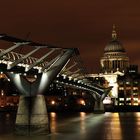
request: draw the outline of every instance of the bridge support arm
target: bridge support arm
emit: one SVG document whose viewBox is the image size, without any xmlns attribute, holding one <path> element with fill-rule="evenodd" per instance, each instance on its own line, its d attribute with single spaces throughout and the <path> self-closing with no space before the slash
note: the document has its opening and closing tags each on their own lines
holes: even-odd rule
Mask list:
<svg viewBox="0 0 140 140">
<path fill-rule="evenodd" d="M 18 109 L 16 118 L 15 133 L 19 135 L 28 135 L 26 136 L 39 135 L 46 134 L 50 133 L 50 129 L 48 117 L 46 105 L 45 99 L 43 95 L 36 95 L 38 96 L 30 97 L 24 96 L 20 96 L 19 106 Z"/>
<path fill-rule="evenodd" d="M 112 88 L 113 87 L 108 87 L 110 88 L 104 89 L 104 93 L 103 91 L 102 95 L 100 95 L 96 93 L 92 93 L 93 96 L 95 100 L 94 111 L 94 113 L 105 113 L 105 110 L 103 102 L 104 98 L 105 98 Z"/>
<path fill-rule="evenodd" d="M 45 59 L 57 49 L 53 49 L 47 53 L 39 59 L 34 63 L 32 64 L 27 68 L 26 69 L 25 71 L 27 72 L 28 71 L 34 67 L 35 66 L 41 63 L 45 60 L 47 60 Z"/>
<path fill-rule="evenodd" d="M 99 100 L 96 100 L 95 102 L 94 109 L 94 113 L 105 113 L 105 109 L 104 106 L 103 101 Z"/>
<path fill-rule="evenodd" d="M 74 64 L 69 67 L 64 69 L 62 72 L 63 73 L 65 73 L 77 65 L 76 61 Z"/>
<path fill-rule="evenodd" d="M 69 59 L 72 55 L 74 51 L 75 50 L 69 49 L 68 49 L 55 63 L 54 62 L 52 66 L 51 64 L 51 67 L 45 72 L 44 72 L 39 85 L 38 88 L 38 93 L 42 93 L 52 82 L 56 77 L 65 65 Z M 45 87 L 44 85 L 45 82 Z M 36 86 L 38 85 L 33 85 Z"/>
<path fill-rule="evenodd" d="M 44 73 L 38 75 L 36 81 L 33 82 L 33 83 L 26 80 L 22 75 L 11 73 L 7 73 L 8 76 L 13 82 L 17 88 L 21 93 L 16 120 L 16 122 L 15 133 L 21 135 L 34 135 L 47 134 L 50 132 L 49 125 L 48 117 L 45 100 L 43 95 L 42 95 L 53 81 L 62 69 L 69 59 L 73 53 L 73 50 L 71 49 L 67 49 L 69 50 L 65 50 L 65 51 L 59 59 L 54 62 L 46 72 L 42 72 Z"/>
</svg>

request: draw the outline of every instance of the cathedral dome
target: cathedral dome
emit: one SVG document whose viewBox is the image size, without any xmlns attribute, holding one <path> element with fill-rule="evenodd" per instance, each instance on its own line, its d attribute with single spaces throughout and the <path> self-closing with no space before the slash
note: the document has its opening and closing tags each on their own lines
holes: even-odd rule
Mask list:
<svg viewBox="0 0 140 140">
<path fill-rule="evenodd" d="M 104 52 L 125 52 L 125 50 L 122 45 L 121 42 L 119 42 L 116 38 L 114 41 L 114 39 L 110 41 L 107 45 L 104 50 Z"/>
<path fill-rule="evenodd" d="M 115 30 L 115 26 L 113 26 L 112 36 L 112 40 L 107 44 L 104 50 L 104 52 L 125 52 L 125 49 L 124 49 L 122 44 L 121 43 L 117 38 L 117 34 Z"/>
</svg>

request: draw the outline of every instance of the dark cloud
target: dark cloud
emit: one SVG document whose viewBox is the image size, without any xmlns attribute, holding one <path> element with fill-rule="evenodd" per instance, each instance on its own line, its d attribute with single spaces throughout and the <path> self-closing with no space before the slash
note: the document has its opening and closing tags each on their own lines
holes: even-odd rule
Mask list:
<svg viewBox="0 0 140 140">
<path fill-rule="evenodd" d="M 117 1 L 109 0 L 104 1 L 98 0 L 73 0 L 69 1 L 63 0 L 55 1 L 57 0 L 36 0 L 24 1 L 14 0 L 10 1 L 6 0 L 1 2 L 0 7 L 0 17 L 1 21 L 0 25 L 0 32 L 9 34 L 24 38 L 25 38 L 27 33 L 31 31 L 30 39 L 39 41 L 46 42 L 60 46 L 67 47 L 79 47 L 81 55 L 88 70 L 96 73 L 99 69 L 99 60 L 103 53 L 104 48 L 106 44 L 107 44 L 111 37 L 112 24 L 116 24 L 119 37 L 123 44 L 126 50 L 131 62 L 140 65 L 139 61 L 140 57 L 138 52 L 140 52 L 140 15 L 139 4 L 140 6 L 140 1 L 118 0 Z"/>
</svg>

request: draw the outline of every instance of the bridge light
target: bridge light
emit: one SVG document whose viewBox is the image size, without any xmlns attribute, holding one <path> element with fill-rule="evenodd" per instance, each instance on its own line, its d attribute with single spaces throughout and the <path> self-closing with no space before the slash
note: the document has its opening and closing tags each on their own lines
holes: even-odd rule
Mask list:
<svg viewBox="0 0 140 140">
<path fill-rule="evenodd" d="M 25 73 L 22 75 L 26 76 L 28 74 Z"/>
<path fill-rule="evenodd" d="M 62 74 L 62 75 L 65 80 L 67 76 L 64 74 Z"/>
<path fill-rule="evenodd" d="M 72 81 L 72 77 L 71 76 L 68 77 L 70 81 L 71 79 Z"/>
<path fill-rule="evenodd" d="M 74 82 L 78 81 L 77 80 L 77 78 L 74 78 Z"/>
<path fill-rule="evenodd" d="M 37 75 L 34 75 L 34 78 L 37 78 Z"/>
<path fill-rule="evenodd" d="M 10 82 L 10 81 L 9 77 L 7 80 Z"/>
<path fill-rule="evenodd" d="M 41 67 L 38 69 L 38 73 L 41 73 L 42 72 L 42 68 Z"/>
</svg>

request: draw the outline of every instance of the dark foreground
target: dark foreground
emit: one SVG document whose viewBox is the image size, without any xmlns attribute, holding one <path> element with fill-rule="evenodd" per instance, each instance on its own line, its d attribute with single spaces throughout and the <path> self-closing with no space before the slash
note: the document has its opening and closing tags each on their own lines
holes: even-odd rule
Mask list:
<svg viewBox="0 0 140 140">
<path fill-rule="evenodd" d="M 140 140 L 140 113 L 138 112 L 113 113 L 97 114 L 80 112 L 80 113 L 50 113 L 49 114 L 51 129 L 51 134 L 42 136 L 18 136 L 14 135 L 14 129 L 15 113 L 8 113 L 0 112 L 0 140 Z"/>
</svg>

